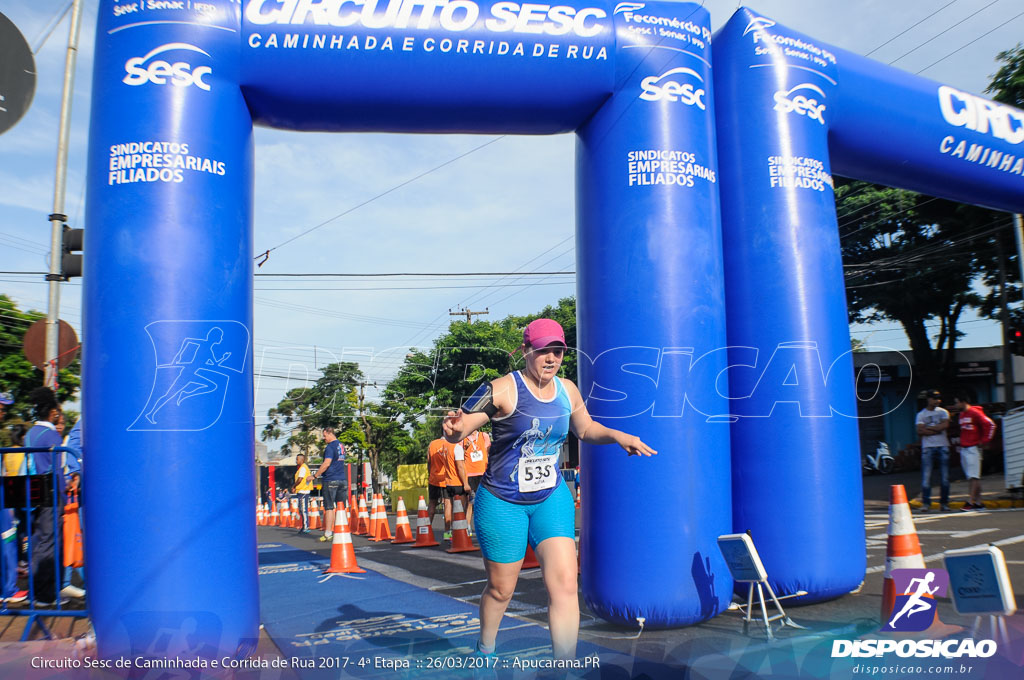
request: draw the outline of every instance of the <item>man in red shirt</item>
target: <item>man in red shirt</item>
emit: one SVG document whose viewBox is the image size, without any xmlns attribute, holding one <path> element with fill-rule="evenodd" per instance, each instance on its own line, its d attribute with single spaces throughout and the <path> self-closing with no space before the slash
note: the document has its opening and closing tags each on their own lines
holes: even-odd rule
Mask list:
<svg viewBox="0 0 1024 680">
<path fill-rule="evenodd" d="M 965 511 L 985 509 L 981 499 L 981 491 L 980 480 L 982 455 L 979 446 L 991 441 L 995 432 L 996 425 L 983 411 L 979 406 L 972 406 L 967 392 L 958 392 L 955 397 L 955 407 L 960 410 L 959 418 L 960 434 L 959 440 L 961 465 L 969 482 L 969 498 L 961 510 Z"/>
</svg>

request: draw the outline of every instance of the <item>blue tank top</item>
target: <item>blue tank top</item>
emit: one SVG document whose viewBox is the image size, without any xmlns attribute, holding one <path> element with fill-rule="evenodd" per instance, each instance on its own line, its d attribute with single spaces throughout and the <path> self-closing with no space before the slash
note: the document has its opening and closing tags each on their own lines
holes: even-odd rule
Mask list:
<svg viewBox="0 0 1024 680">
<path fill-rule="evenodd" d="M 547 498 L 561 482 L 558 466 L 559 455 L 569 429 L 571 406 L 568 395 L 559 378 L 555 377 L 556 393 L 551 400 L 546 401 L 535 398 L 518 371 L 513 374 L 517 389 L 517 402 L 513 413 L 503 418 L 492 419 L 492 444 L 485 473 L 481 482 L 488 490 L 502 500 L 519 504 L 539 503 Z"/>
</svg>

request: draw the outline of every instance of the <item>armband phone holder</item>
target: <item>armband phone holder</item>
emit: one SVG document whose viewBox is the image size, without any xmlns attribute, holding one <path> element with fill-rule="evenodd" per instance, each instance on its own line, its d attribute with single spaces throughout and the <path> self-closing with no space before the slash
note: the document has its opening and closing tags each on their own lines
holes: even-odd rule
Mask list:
<svg viewBox="0 0 1024 680">
<path fill-rule="evenodd" d="M 497 408 L 493 402 L 493 389 L 491 383 L 487 382 L 480 385 L 474 393 L 465 401 L 461 407 L 462 411 L 468 414 L 477 413 L 484 413 L 489 417 L 493 417 L 497 412 Z"/>
</svg>

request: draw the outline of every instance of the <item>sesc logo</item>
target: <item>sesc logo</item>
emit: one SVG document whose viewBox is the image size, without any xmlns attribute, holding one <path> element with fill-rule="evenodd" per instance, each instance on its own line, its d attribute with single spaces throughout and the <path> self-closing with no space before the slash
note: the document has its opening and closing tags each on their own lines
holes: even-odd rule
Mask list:
<svg viewBox="0 0 1024 680">
<path fill-rule="evenodd" d="M 775 106 L 774 110 L 788 113 L 793 112 L 798 115 L 806 116 L 824 126 L 823 112 L 826 108 L 825 104 L 819 104 L 817 99 L 806 95 L 818 95 L 823 101 L 826 96 L 823 90 L 811 83 L 801 83 L 788 90 L 781 90 L 774 93 Z M 800 90 L 805 90 L 808 94 L 802 93 L 793 95 Z"/>
<path fill-rule="evenodd" d="M 639 95 L 640 99 L 653 102 L 660 101 L 680 102 L 688 106 L 696 105 L 701 111 L 706 109 L 704 100 L 705 92 L 702 86 L 696 88 L 690 83 L 680 83 L 668 77 L 676 75 L 688 75 L 694 77 L 702 84 L 703 80 L 698 73 L 688 67 L 676 67 L 658 76 L 650 76 L 642 80 L 641 85 L 643 92 Z"/>
<path fill-rule="evenodd" d="M 144 56 L 129 59 L 125 64 L 126 75 L 122 82 L 131 86 L 139 86 L 148 83 L 159 85 L 169 84 L 180 87 L 188 87 L 194 85 L 200 89 L 210 91 L 210 85 L 202 79 L 213 72 L 209 66 L 201 66 L 193 69 L 189 63 L 181 61 L 171 63 L 161 59 L 150 61 L 154 57 L 165 52 L 187 50 L 211 57 L 208 53 L 196 46 L 185 43 L 168 43 L 155 48 Z"/>
</svg>

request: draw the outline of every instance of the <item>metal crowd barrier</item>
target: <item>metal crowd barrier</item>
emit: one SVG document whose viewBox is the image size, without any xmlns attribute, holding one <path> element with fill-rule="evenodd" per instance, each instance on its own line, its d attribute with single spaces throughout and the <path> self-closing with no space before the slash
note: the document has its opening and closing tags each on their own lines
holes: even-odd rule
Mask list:
<svg viewBox="0 0 1024 680">
<path fill-rule="evenodd" d="M 12 476 L 0 476 L 0 512 L 23 508 L 28 546 L 26 556 L 28 567 L 28 595 L 24 605 L 13 603 L 9 604 L 5 596 L 0 603 L 0 616 L 29 616 L 21 640 L 25 642 L 36 625 L 49 640 L 54 638 L 44 621 L 43 617 L 58 617 L 89 618 L 88 608 L 69 610 L 61 605 L 61 595 L 63 572 L 63 561 L 61 521 L 63 504 L 58 475 L 64 475 L 55 455 L 51 471 L 43 474 Z M 55 599 L 53 607 L 38 605 L 35 595 L 35 571 L 32 557 L 34 512 L 47 507 L 53 508 Z M 74 454 L 70 448 L 62 447 L 0 447 L 0 465 L 8 454 L 49 452 Z M 6 577 L 4 560 L 0 557 L 0 585 Z"/>
</svg>

